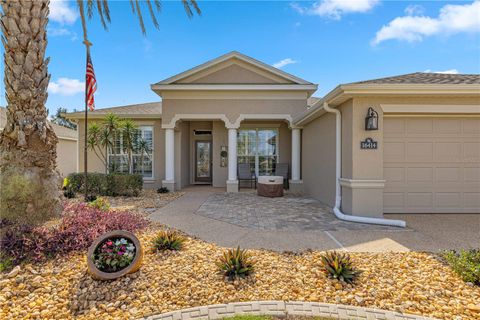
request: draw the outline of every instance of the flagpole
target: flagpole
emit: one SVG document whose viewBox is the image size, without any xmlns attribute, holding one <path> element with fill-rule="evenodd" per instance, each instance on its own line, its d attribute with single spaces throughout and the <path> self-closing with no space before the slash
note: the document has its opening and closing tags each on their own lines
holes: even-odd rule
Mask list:
<svg viewBox="0 0 480 320">
<path fill-rule="evenodd" d="M 87 151 L 88 146 L 87 142 L 88 124 L 88 101 L 87 96 L 88 98 L 87 87 L 87 72 L 85 75 L 85 109 L 84 140 L 84 184 L 85 182 L 84 189 L 84 201 L 87 202 L 88 200 L 88 176 L 87 172 L 88 166 Z M 86 49 L 86 67 L 88 64 L 88 58 L 90 54 L 90 47 L 92 44 L 87 37 L 87 30 L 85 16 L 83 0 L 77 0 L 77 4 L 79 8 L 81 19 L 84 38 L 83 44 L 85 45 Z"/>
<path fill-rule="evenodd" d="M 84 190 L 84 201 L 88 203 L 88 157 L 87 159 L 88 153 L 87 135 L 88 131 L 88 103 L 87 94 L 88 96 L 87 89 L 87 72 L 85 75 L 85 113 L 84 136 Z M 86 67 L 88 63 L 88 57 L 90 53 L 90 52 L 89 48 L 91 44 L 86 38 L 83 43 L 85 44 L 86 48 Z"/>
</svg>

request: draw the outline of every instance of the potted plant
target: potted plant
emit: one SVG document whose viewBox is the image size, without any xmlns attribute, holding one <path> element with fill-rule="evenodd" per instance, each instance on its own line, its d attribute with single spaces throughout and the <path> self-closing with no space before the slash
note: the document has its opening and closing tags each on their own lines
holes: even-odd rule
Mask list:
<svg viewBox="0 0 480 320">
<path fill-rule="evenodd" d="M 99 280 L 110 280 L 118 278 L 130 273 L 136 272 L 140 268 L 143 258 L 143 250 L 139 241 L 135 235 L 129 232 L 120 230 L 116 230 L 104 234 L 95 240 L 88 250 L 87 257 L 87 264 L 88 270 L 92 277 Z"/>
</svg>

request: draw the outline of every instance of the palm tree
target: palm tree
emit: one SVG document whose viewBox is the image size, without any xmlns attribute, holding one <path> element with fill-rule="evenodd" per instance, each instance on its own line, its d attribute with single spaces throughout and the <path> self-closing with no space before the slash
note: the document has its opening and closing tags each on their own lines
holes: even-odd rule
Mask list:
<svg viewBox="0 0 480 320">
<path fill-rule="evenodd" d="M 108 173 L 108 162 L 106 150 L 111 146 L 107 131 L 101 126 L 97 122 L 89 123 L 87 137 L 87 143 L 88 149 L 94 151 L 95 155 L 102 161 L 105 167 L 105 173 Z"/>
<path fill-rule="evenodd" d="M 126 152 L 128 157 L 127 161 L 129 170 L 129 173 L 133 173 L 133 161 L 132 156 L 134 149 L 134 143 L 136 136 L 138 132 L 137 126 L 133 120 L 129 119 L 125 119 L 121 121 L 120 132 L 122 136 L 123 144 L 122 146 Z"/>
<path fill-rule="evenodd" d="M 22 0 L 18 1 L 8 0 L 0 0 L 2 11 L 0 15 L 4 49 L 4 78 L 7 106 L 7 123 L 0 136 L 0 215 L 3 217 L 15 207 L 19 209 L 17 217 L 40 216 L 45 219 L 61 212 L 61 205 L 59 189 L 61 184 L 56 165 L 56 152 L 57 138 L 51 126 L 47 121 L 47 112 L 45 105 L 49 80 L 48 66 L 49 58 L 45 58 L 47 43 L 46 27 L 47 28 L 49 8 L 49 0 Z M 107 0 L 76 0 L 82 21 L 85 42 L 88 46 L 85 11 L 90 19 L 95 8 L 105 29 L 110 21 L 110 13 Z M 18 185 L 11 182 L 23 180 L 27 186 L 39 186 L 27 196 L 14 198 L 6 195 L 15 195 Z M 158 28 L 157 15 L 161 9 L 159 0 L 146 0 L 146 4 L 150 13 L 154 26 Z M 132 12 L 137 15 L 142 32 L 146 33 L 139 0 L 131 0 Z M 200 11 L 195 0 L 181 0 L 189 17 L 196 11 L 200 15 Z"/>
<path fill-rule="evenodd" d="M 146 140 L 140 137 L 137 140 L 135 146 L 135 152 L 139 154 L 140 154 L 140 165 L 142 169 L 142 173 L 141 171 L 142 174 L 144 170 L 144 158 L 146 154 L 148 158 L 151 151 L 151 148 L 150 143 Z"/>
<path fill-rule="evenodd" d="M 110 166 L 109 170 L 115 173 L 116 168 L 117 152 L 117 141 L 120 137 L 119 131 L 121 126 L 121 119 L 116 115 L 112 113 L 108 113 L 104 118 L 102 122 L 103 132 L 103 136 L 105 149 L 105 153 L 108 154 L 109 148 L 112 152 L 114 160 L 110 162 Z"/>
</svg>

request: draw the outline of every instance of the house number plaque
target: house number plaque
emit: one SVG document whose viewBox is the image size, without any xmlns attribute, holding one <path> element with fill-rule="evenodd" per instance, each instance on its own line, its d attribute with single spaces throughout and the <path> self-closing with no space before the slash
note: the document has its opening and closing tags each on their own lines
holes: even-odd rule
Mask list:
<svg viewBox="0 0 480 320">
<path fill-rule="evenodd" d="M 377 149 L 377 141 L 375 141 L 371 138 L 366 138 L 365 140 L 360 142 L 360 145 L 361 149 Z"/>
</svg>

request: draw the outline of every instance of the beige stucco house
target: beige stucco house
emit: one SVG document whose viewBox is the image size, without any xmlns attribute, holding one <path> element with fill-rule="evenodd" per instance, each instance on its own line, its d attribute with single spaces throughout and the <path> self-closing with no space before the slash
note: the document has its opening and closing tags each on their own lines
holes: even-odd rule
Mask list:
<svg viewBox="0 0 480 320">
<path fill-rule="evenodd" d="M 308 194 L 335 208 L 341 215 L 380 218 L 385 213 L 480 213 L 480 75 L 455 75 L 418 73 L 341 85 L 322 98 L 312 97 L 318 86 L 237 52 L 232 52 L 150 86 L 162 100 L 158 102 L 102 109 L 89 113 L 89 119 L 95 121 L 109 112 L 135 120 L 152 147 L 148 162 L 142 168 L 146 188 L 165 186 L 173 191 L 194 184 L 208 184 L 234 192 L 238 192 L 237 163 L 249 163 L 257 176 L 274 174 L 276 163 L 288 163 L 290 170 L 290 191 Z M 78 170 L 83 171 L 83 113 L 72 113 L 67 116 L 79 123 Z M 89 170 L 104 172 L 104 165 L 94 154 L 89 153 Z M 108 159 L 121 163 L 120 155 L 109 155 Z M 368 115 L 378 126 L 372 125 L 366 125 Z"/>
<path fill-rule="evenodd" d="M 78 170 L 77 166 L 77 162 L 78 158 L 77 153 L 78 148 L 77 143 L 77 131 L 66 127 L 51 123 L 56 134 L 58 138 L 57 151 L 57 168 L 61 175 L 65 176 Z M 6 121 L 6 108 L 0 106 L 0 132 L 5 127 Z"/>
</svg>

